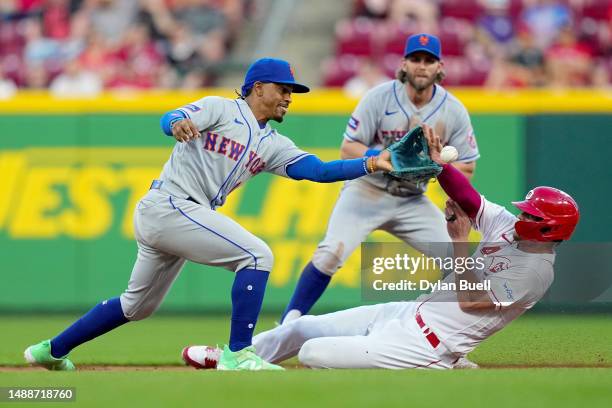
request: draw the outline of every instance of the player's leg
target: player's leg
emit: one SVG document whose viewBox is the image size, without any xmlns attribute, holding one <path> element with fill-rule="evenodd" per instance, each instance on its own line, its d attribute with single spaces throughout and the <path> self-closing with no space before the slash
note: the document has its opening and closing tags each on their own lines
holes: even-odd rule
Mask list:
<svg viewBox="0 0 612 408">
<path fill-rule="evenodd" d="M 303 270 L 291 299 L 283 314 L 281 321 L 289 321 L 302 315 L 307 314 L 326 289 L 333 275 L 366 237 L 370 233 L 387 220 L 390 215 L 384 208 L 392 203 L 386 194 L 382 194 L 380 190 L 366 182 L 353 181 L 346 184 L 340 195 L 329 220 L 325 238 L 319 244 L 311 260 Z"/>
<path fill-rule="evenodd" d="M 367 336 L 359 335 L 347 337 L 322 337 L 309 340 L 304 343 L 298 356 L 301 363 L 313 368 L 340 368 L 351 369 L 374 368 L 401 369 L 412 368 L 430 368 L 443 369 L 452 367 L 452 361 L 457 357 L 447 353 L 438 354 L 426 338 L 417 325 L 414 316 L 414 303 L 401 302 L 384 304 L 381 316 Z"/>
<path fill-rule="evenodd" d="M 231 327 L 228 351 L 221 355 L 221 364 L 226 355 L 248 349 L 252 342 L 252 337 L 262 305 L 269 273 L 273 265 L 273 255 L 267 244 L 228 217 L 187 200 L 171 198 L 169 202 L 174 211 L 171 216 L 174 220 L 171 227 L 163 229 L 165 233 L 156 238 L 155 245 L 163 250 L 198 263 L 223 267 L 236 273 L 231 293 L 232 305 Z"/>
<path fill-rule="evenodd" d="M 149 247 L 139 242 L 138 254 L 127 289 L 121 296 L 105 300 L 98 304 L 70 326 L 52 339 L 30 347 L 25 351 L 26 359 L 31 363 L 42 365 L 54 370 L 66 365 L 66 357 L 72 349 L 82 344 L 108 332 L 132 320 L 140 320 L 149 316 L 158 308 L 167 292 L 179 273 L 185 261 L 177 256 L 166 254 Z"/>
<path fill-rule="evenodd" d="M 137 257 L 126 292 L 119 297 L 112 298 L 101 302 L 53 339 L 28 347 L 25 352 L 26 361 L 41 365 L 53 370 L 74 369 L 72 363 L 65 358 L 73 348 L 112 330 L 132 320 L 139 320 L 151 315 L 158 307 L 180 271 L 185 261 L 178 256 L 165 253 L 149 246 L 146 242 L 152 237 L 148 224 L 160 224 L 158 203 L 162 200 L 151 192 L 140 202 L 135 214 L 135 233 L 139 248 Z"/>
<path fill-rule="evenodd" d="M 382 305 L 369 305 L 317 316 L 306 315 L 254 336 L 253 343 L 261 357 L 270 362 L 279 362 L 296 355 L 305 342 L 314 338 L 336 336 L 351 336 L 367 334 L 373 325 L 380 313 Z"/>
<path fill-rule="evenodd" d="M 434 205 L 429 198 L 424 195 L 418 195 L 411 197 L 396 197 L 397 203 L 397 208 L 394 217 L 381 228 L 402 240 L 421 252 L 428 256 L 444 257 L 452 255 L 452 247 L 450 244 L 451 240 L 448 234 L 446 226 L 446 221 L 441 210 Z"/>
</svg>

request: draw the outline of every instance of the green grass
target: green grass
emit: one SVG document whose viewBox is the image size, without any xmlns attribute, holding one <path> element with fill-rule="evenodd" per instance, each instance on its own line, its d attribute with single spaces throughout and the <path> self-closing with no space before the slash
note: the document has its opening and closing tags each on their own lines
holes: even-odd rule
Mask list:
<svg viewBox="0 0 612 408">
<path fill-rule="evenodd" d="M 225 373 L 213 371 L 85 371 L 70 373 L 35 371 L 0 371 L 0 386 L 71 386 L 77 389 L 77 401 L 64 406 L 172 406 L 311 407 L 315 406 L 424 407 L 450 403 L 455 406 L 543 407 L 610 406 L 612 394 L 612 324 L 608 316 L 548 315 L 534 315 L 523 317 L 481 345 L 470 357 L 484 366 L 507 366 L 503 369 L 462 371 L 308 370 L 291 370 L 281 373 Z M 127 325 L 77 349 L 70 355 L 76 364 L 161 365 L 180 365 L 180 350 L 186 344 L 223 343 L 227 337 L 228 325 L 225 317 L 181 317 L 162 316 Z M 23 365 L 22 352 L 27 345 L 52 336 L 72 321 L 71 316 L 1 316 L 2 340 L 0 351 L 0 365 Z M 259 328 L 265 329 L 273 326 L 273 317 L 265 317 L 260 321 Z M 540 368 L 518 369 L 511 366 L 521 367 L 556 366 L 560 368 Z M 588 366 L 592 368 L 562 368 L 566 366 Z"/>
</svg>

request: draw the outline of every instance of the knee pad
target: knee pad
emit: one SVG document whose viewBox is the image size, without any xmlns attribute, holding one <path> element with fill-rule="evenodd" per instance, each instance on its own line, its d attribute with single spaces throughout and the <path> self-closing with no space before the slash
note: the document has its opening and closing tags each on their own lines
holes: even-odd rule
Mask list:
<svg viewBox="0 0 612 408">
<path fill-rule="evenodd" d="M 313 256 L 312 261 L 313 265 L 320 271 L 328 275 L 333 276 L 336 272 L 344 263 L 344 242 L 332 242 L 330 243 L 326 243 L 318 247 Z"/>
<path fill-rule="evenodd" d="M 317 352 L 316 339 L 312 339 L 305 342 L 302 346 L 298 354 L 298 359 L 300 363 L 306 366 L 313 368 L 320 368 L 322 367 L 319 353 Z"/>
<path fill-rule="evenodd" d="M 252 245 L 249 252 L 243 251 L 239 258 L 231 264 L 226 265 L 226 268 L 235 272 L 246 268 L 267 271 L 271 271 L 274 263 L 274 257 L 271 249 L 266 243 L 260 240 L 256 245 Z"/>
<path fill-rule="evenodd" d="M 159 303 L 147 301 L 141 302 L 136 301 L 128 299 L 122 294 L 121 301 L 122 309 L 125 317 L 130 321 L 135 321 L 142 320 L 152 315 L 156 311 L 159 306 Z"/>
</svg>

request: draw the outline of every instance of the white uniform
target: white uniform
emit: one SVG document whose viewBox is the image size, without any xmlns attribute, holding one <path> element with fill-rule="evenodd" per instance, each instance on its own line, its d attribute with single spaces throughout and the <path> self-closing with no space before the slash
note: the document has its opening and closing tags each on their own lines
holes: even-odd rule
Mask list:
<svg viewBox="0 0 612 408">
<path fill-rule="evenodd" d="M 184 143 L 177 143 L 161 174 L 160 179 L 137 205 L 134 220 L 135 234 L 138 244 L 138 255 L 127 289 L 121 296 L 121 305 L 126 317 L 132 321 L 147 317 L 156 310 L 179 273 L 186 260 L 208 265 L 220 266 L 236 272 L 246 267 L 270 272 L 273 262 L 273 256 L 267 244 L 226 216 L 215 211 L 216 207 L 222 205 L 231 191 L 263 170 L 286 177 L 286 167 L 308 154 L 296 147 L 291 140 L 279 134 L 267 124 L 262 130 L 245 100 L 214 97 L 206 97 L 180 109 L 202 133 L 200 138 Z"/>
<path fill-rule="evenodd" d="M 324 274 L 333 275 L 358 246 L 374 230 L 383 229 L 428 255 L 446 255 L 429 253 L 428 246 L 421 243 L 450 242 L 442 212 L 423 194 L 427 185 L 417 185 L 392 179 L 380 172 L 347 182 L 341 192 L 330 219 L 325 237 L 316 250 L 312 260 L 313 265 Z M 404 84 L 396 79 L 382 84 L 369 91 L 360 102 L 350 118 L 344 134 L 344 140 L 359 142 L 371 148 L 381 149 L 400 139 L 411 128 L 420 123 L 428 124 L 438 133 L 443 144 L 456 147 L 459 154 L 458 162 L 470 162 L 479 159 L 479 154 L 469 116 L 462 103 L 440 85 L 434 85 L 434 93 L 430 102 L 417 110 L 408 97 Z"/>
<path fill-rule="evenodd" d="M 466 312 L 460 309 L 455 291 L 437 291 L 420 297 L 415 302 L 399 302 L 360 307 L 320 316 L 305 316 L 254 337 L 253 343 L 261 356 L 271 362 L 280 361 L 299 353 L 300 362 L 312 367 L 341 368 L 451 368 L 458 359 L 473 350 L 479 343 L 504 327 L 534 305 L 547 291 L 553 280 L 554 254 L 527 253 L 517 249 L 517 243 L 513 240 L 514 224 L 518 219 L 506 209 L 483 199 L 474 225 L 484 236 L 473 257 L 484 257 L 485 269 L 473 271 L 481 281 L 490 281 L 491 288 L 488 292 L 493 303 L 497 306 L 495 310 Z M 452 273 L 443 282 L 454 282 L 455 277 Z"/>
</svg>

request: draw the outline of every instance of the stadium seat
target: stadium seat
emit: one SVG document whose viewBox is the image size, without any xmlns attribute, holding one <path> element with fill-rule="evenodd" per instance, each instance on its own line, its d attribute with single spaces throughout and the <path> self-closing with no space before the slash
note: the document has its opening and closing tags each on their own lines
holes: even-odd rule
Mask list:
<svg viewBox="0 0 612 408">
<path fill-rule="evenodd" d="M 477 0 L 443 0 L 440 5 L 440 15 L 446 17 L 453 17 L 468 20 L 474 22 L 478 19 L 482 12 L 482 8 Z"/>
<path fill-rule="evenodd" d="M 609 18 L 609 12 L 612 7 L 611 1 L 607 0 L 587 0 L 583 7 L 580 14 L 584 17 L 588 17 L 597 20 L 605 20 Z"/>
<path fill-rule="evenodd" d="M 324 60 L 322 64 L 322 69 L 324 86 L 333 87 L 341 87 L 351 78 L 356 75 L 359 66 L 360 58 L 353 55 L 343 55 L 338 57 L 334 57 Z"/>
<path fill-rule="evenodd" d="M 344 20 L 337 23 L 336 28 L 336 56 L 344 55 L 348 54 L 365 56 L 374 54 L 375 48 L 374 44 L 375 40 L 375 25 L 371 20 L 364 18 L 357 18 L 352 20 Z"/>
</svg>

